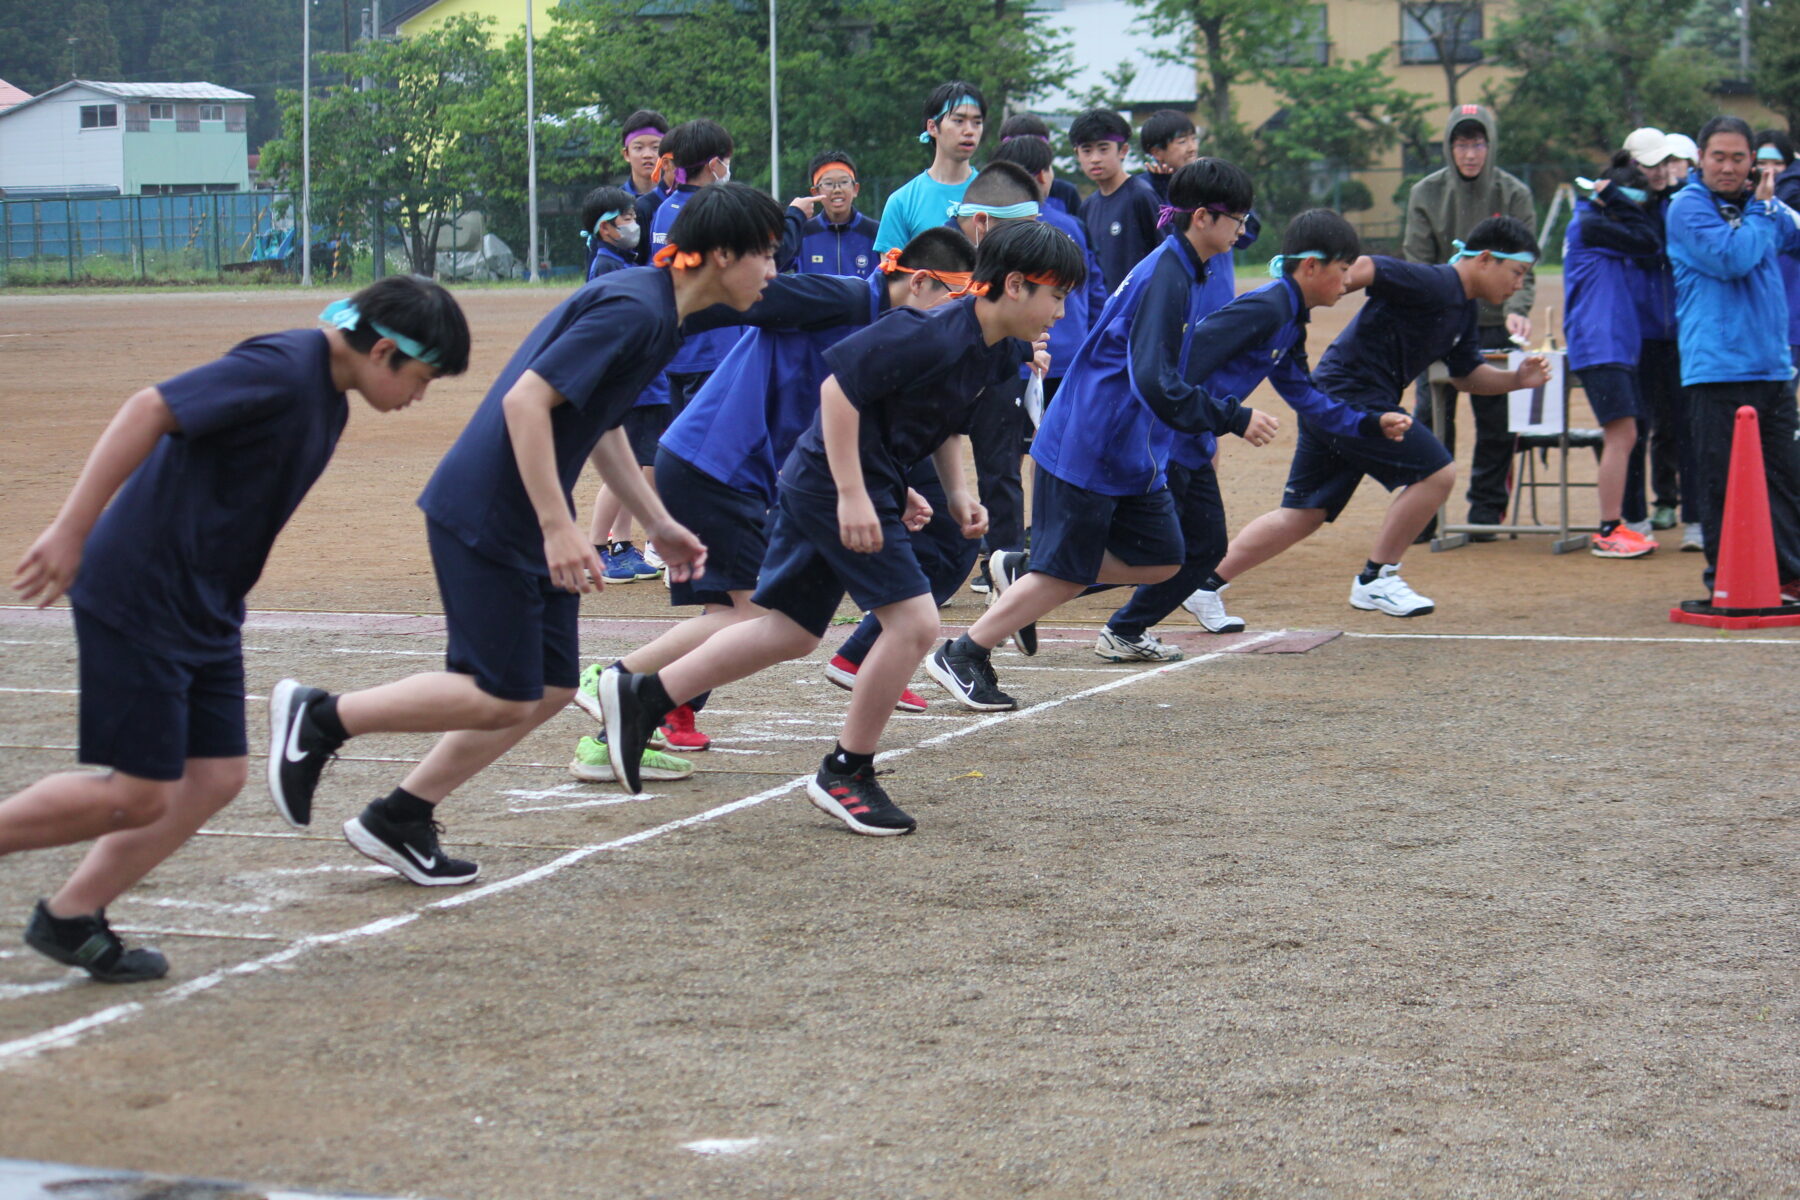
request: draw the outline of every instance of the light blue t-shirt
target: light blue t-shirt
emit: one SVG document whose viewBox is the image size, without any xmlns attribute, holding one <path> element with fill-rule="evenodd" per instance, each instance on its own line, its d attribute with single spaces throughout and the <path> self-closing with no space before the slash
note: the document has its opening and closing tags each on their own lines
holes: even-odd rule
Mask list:
<svg viewBox="0 0 1800 1200">
<path fill-rule="evenodd" d="M 922 172 L 889 196 L 884 207 L 874 247 L 875 254 L 879 256 L 891 248 L 904 246 L 915 236 L 926 229 L 944 225 L 949 204 L 960 201 L 977 173 L 972 170 L 968 180 L 955 184 L 946 184 L 933 179 L 928 171 Z"/>
</svg>

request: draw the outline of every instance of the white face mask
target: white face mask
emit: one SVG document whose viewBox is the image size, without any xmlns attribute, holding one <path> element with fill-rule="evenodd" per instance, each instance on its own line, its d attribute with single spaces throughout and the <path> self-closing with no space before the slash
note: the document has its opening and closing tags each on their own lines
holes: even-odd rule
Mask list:
<svg viewBox="0 0 1800 1200">
<path fill-rule="evenodd" d="M 628 251 L 634 249 L 639 245 L 641 234 L 641 227 L 635 222 L 625 225 L 616 225 L 617 240 L 614 244 L 615 248 Z"/>
<path fill-rule="evenodd" d="M 715 176 L 714 183 L 724 183 L 729 182 L 731 175 L 731 170 L 729 160 L 720 159 L 720 170 Z"/>
</svg>

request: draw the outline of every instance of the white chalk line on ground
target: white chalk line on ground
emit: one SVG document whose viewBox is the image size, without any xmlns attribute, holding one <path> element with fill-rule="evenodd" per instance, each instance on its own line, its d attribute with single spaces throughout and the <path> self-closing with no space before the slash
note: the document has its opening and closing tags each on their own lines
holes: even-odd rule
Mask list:
<svg viewBox="0 0 1800 1200">
<path fill-rule="evenodd" d="M 1706 645 L 1773 645 L 1800 646 L 1800 638 L 1742 638 L 1725 635 L 1713 637 L 1672 637 L 1585 635 L 1532 635 L 1393 633 L 1346 632 L 1341 635 L 1345 638 L 1395 640 L 1463 640 L 1565 643 L 1632 643 Z"/>
<path fill-rule="evenodd" d="M 0 1043 L 0 1069 L 50 1049 L 72 1045 L 90 1033 L 131 1019 L 153 1008 L 162 1010 L 214 989 L 225 982 L 281 967 L 312 951 L 379 936 L 410 925 L 429 912 L 457 908 L 543 880 L 598 854 L 630 847 L 679 830 L 702 825 L 786 795 L 805 786 L 814 776 L 810 771 L 746 797 L 613 840 L 572 850 L 538 867 L 402 913 L 340 931 L 304 936 L 268 955 L 221 968 L 173 986 L 148 999 L 114 1005 L 49 1029 Z M 886 761 L 1011 721 L 1023 719 L 1134 683 L 1207 663 L 1284 635 L 1287 631 L 1278 629 L 1240 643 L 1228 651 L 1222 650 L 1150 668 L 1016 711 L 995 713 L 912 746 L 883 752 L 878 758 Z"/>
</svg>

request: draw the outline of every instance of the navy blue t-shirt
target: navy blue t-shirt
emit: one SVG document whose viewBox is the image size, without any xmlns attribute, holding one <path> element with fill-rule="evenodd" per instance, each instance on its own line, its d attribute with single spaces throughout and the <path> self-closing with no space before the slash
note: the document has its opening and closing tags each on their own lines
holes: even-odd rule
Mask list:
<svg viewBox="0 0 1800 1200">
<path fill-rule="evenodd" d="M 1021 365 L 1033 357 L 1030 345 L 1008 337 L 990 346 L 986 343 L 970 297 L 925 311 L 901 307 L 825 351 L 825 363 L 859 415 L 860 456 L 866 489 L 879 510 L 900 506 L 904 498 L 906 473 L 952 436 L 966 431 L 980 394 L 991 385 L 1015 378 Z M 796 490 L 830 497 L 836 492 L 824 447 L 821 418 L 816 415 L 781 469 L 782 484 Z"/>
<path fill-rule="evenodd" d="M 1089 246 L 1101 266 L 1109 293 L 1117 288 L 1131 269 L 1164 239 L 1157 225 L 1160 203 L 1152 186 L 1142 174 L 1130 177 L 1109 196 L 1096 191 L 1082 203 L 1080 218 L 1087 232 Z"/>
<path fill-rule="evenodd" d="M 1312 375 L 1316 384 L 1326 394 L 1364 411 L 1398 411 L 1404 391 L 1434 362 L 1444 361 L 1454 377 L 1466 376 L 1484 362 L 1479 343 L 1477 302 L 1466 295 L 1460 277 L 1452 266 L 1410 263 L 1386 256 L 1374 256 L 1375 278 L 1366 290 L 1367 300 L 1348 326 L 1329 346 Z"/>
<path fill-rule="evenodd" d="M 320 330 L 296 330 L 247 339 L 219 359 L 157 385 L 180 430 L 161 438 L 145 461 L 129 477 L 87 538 L 81 570 L 69 592 L 72 602 L 141 645 L 178 661 L 201 662 L 239 653 L 245 596 L 257 581 L 280 530 L 325 468 L 348 419 L 347 401 L 331 379 L 328 338 Z"/>
</svg>

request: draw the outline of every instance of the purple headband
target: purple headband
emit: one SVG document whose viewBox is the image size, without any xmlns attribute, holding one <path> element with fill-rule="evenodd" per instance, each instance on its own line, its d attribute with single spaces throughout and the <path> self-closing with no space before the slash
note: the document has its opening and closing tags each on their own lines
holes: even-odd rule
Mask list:
<svg viewBox="0 0 1800 1200">
<path fill-rule="evenodd" d="M 647 126 L 625 133 L 622 144 L 627 146 L 636 138 L 648 134 L 660 137 L 665 136 L 664 131 L 653 127 Z"/>
<path fill-rule="evenodd" d="M 1016 134 L 1001 138 L 1001 144 L 1011 141 L 1018 137 L 1031 137 L 1039 139 L 1048 145 L 1051 140 L 1048 136 L 1035 134 Z"/>
<path fill-rule="evenodd" d="M 1197 211 L 1207 211 L 1222 215 L 1230 215 L 1229 207 L 1217 202 L 1194 208 L 1183 208 L 1165 204 L 1160 207 L 1158 215 L 1157 228 L 1162 229 L 1171 224 L 1176 216 L 1190 215 Z"/>
</svg>

